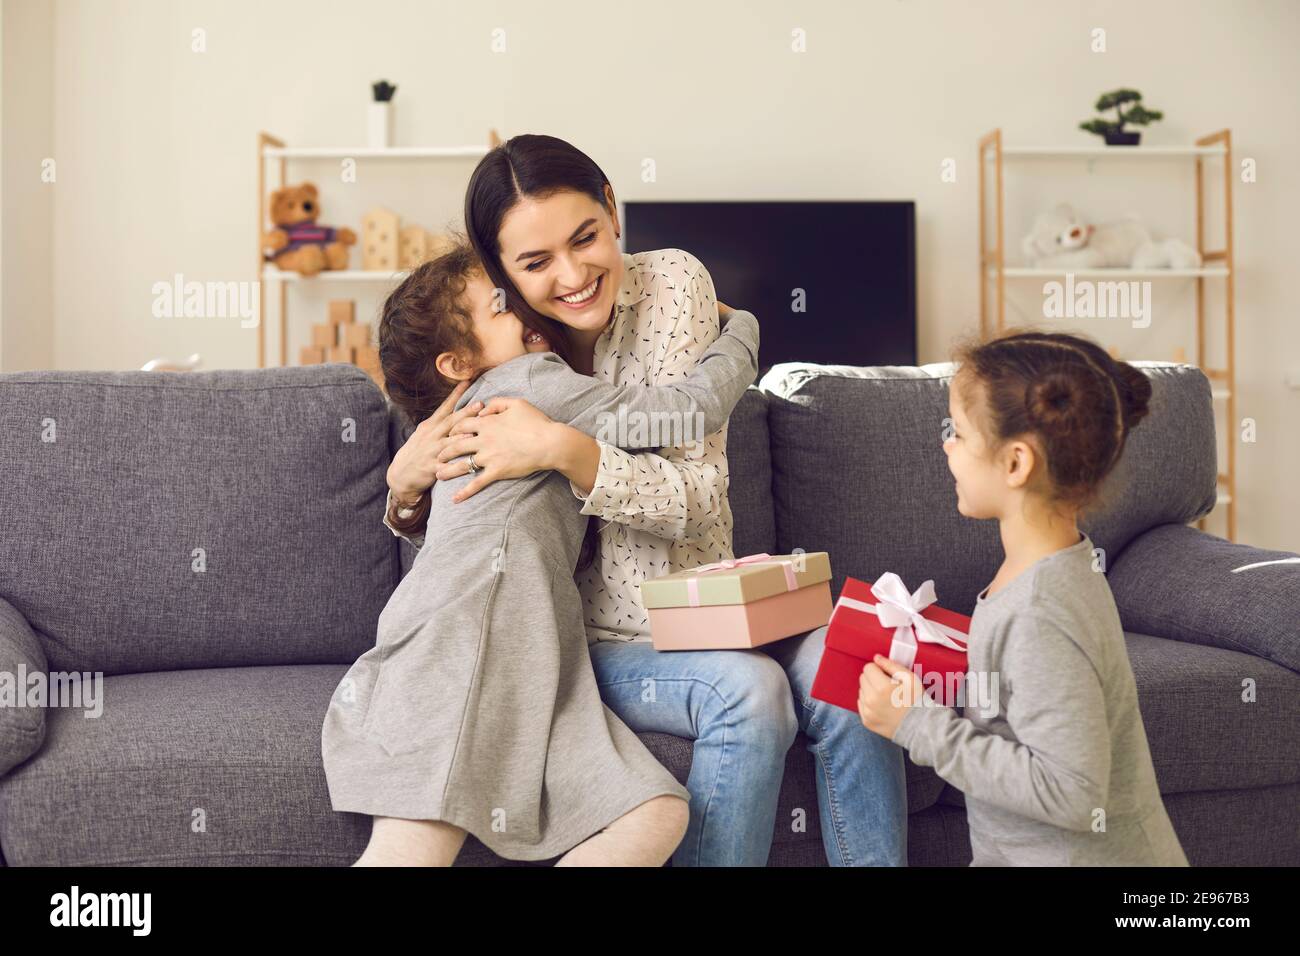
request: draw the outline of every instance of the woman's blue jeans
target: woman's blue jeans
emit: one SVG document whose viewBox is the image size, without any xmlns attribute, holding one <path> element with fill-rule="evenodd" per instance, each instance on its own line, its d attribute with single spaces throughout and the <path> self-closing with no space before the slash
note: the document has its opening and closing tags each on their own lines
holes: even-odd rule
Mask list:
<svg viewBox="0 0 1300 956">
<path fill-rule="evenodd" d="M 801 729 L 813 753 L 823 842 L 830 865 L 906 865 L 907 810 L 902 748 L 865 728 L 858 714 L 812 698 L 809 693 L 822 654 L 826 631 L 824 627 L 752 650 L 657 652 L 649 642 L 599 642 L 589 647 L 602 699 L 634 732 L 665 732 L 695 741 L 687 787 L 691 794 L 688 831 L 672 857 L 674 866 L 765 866 L 777 826 L 797 826 L 808 814 L 799 807 L 790 820 L 775 820 L 787 751 Z"/>
</svg>

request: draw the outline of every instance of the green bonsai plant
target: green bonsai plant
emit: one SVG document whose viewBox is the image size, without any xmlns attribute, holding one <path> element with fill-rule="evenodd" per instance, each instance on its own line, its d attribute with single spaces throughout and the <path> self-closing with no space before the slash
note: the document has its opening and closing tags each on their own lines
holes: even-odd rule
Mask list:
<svg viewBox="0 0 1300 956">
<path fill-rule="evenodd" d="M 1145 109 L 1141 102 L 1143 96 L 1138 90 L 1120 89 L 1101 95 L 1094 108 L 1099 112 L 1114 108 L 1117 118 L 1114 122 L 1100 118 L 1081 123 L 1079 128 L 1104 137 L 1106 145 L 1138 145 L 1141 135 L 1139 131 L 1126 131 L 1123 126 L 1127 123 L 1142 126 L 1163 119 L 1162 111 Z M 1133 104 L 1126 112 L 1122 107 Z"/>
</svg>

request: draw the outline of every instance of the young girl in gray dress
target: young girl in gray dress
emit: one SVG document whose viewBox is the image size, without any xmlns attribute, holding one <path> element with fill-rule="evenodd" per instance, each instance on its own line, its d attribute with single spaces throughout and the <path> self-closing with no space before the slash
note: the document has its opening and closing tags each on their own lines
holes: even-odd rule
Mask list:
<svg viewBox="0 0 1300 956">
<path fill-rule="evenodd" d="M 944 444 L 961 514 L 978 519 L 998 518 L 1006 559 L 991 584 L 977 598 L 969 635 L 967 698 L 960 712 L 939 706 L 926 696 L 917 675 L 880 656 L 863 670 L 859 706 L 865 726 L 905 747 L 913 759 L 964 792 L 974 865 L 1092 865 L 1187 866 L 1188 862 L 1160 797 L 1118 610 L 1090 538 L 1077 527 L 1077 514 L 1097 498 L 1100 484 L 1120 458 L 1129 432 L 1147 413 L 1152 389 L 1146 375 L 1082 337 L 1024 331 L 961 349 L 950 391 L 951 435 Z M 975 687 L 988 699 L 971 700 Z"/>
<path fill-rule="evenodd" d="M 664 794 L 688 802 L 689 794 L 600 699 L 588 651 L 581 598 L 573 576 L 587 524 L 562 473 L 547 471 L 492 483 L 461 502 L 451 500 L 471 476 L 437 482 L 420 504 L 428 509 L 426 542 L 379 617 L 376 646 L 357 660 L 338 687 L 322 727 L 322 753 L 333 809 L 407 821 L 438 821 L 474 835 L 498 855 L 515 860 L 545 860 L 569 850 L 642 804 Z M 573 371 L 511 312 L 496 310 L 491 288 L 472 249 L 463 245 L 412 272 L 386 303 L 380 339 L 386 374 L 404 360 L 430 364 L 431 395 L 391 394 L 417 423 L 454 390 L 458 379 L 472 379 L 456 408 L 500 396 L 521 396 L 551 418 L 625 448 L 659 447 L 699 440 L 721 427 L 757 372 L 758 324 L 751 314 L 734 310 L 718 338 L 685 379 L 669 387 L 616 386 Z M 680 829 L 657 863 L 667 860 L 685 828 Z"/>
</svg>

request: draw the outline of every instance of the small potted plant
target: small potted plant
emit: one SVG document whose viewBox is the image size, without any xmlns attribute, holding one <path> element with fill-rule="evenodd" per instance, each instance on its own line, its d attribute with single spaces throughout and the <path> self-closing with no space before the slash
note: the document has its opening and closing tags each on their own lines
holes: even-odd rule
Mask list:
<svg viewBox="0 0 1300 956">
<path fill-rule="evenodd" d="M 1139 145 L 1141 131 L 1126 131 L 1123 126 L 1127 123 L 1142 126 L 1163 119 L 1163 112 L 1147 109 L 1141 104 L 1142 94 L 1136 90 L 1120 89 L 1101 95 L 1095 107 L 1098 112 L 1114 108 L 1117 116 L 1116 122 L 1098 118 L 1080 124 L 1080 129 L 1103 136 L 1106 145 Z M 1129 104 L 1134 104 L 1127 110 L 1123 108 Z"/>
<path fill-rule="evenodd" d="M 372 84 L 373 101 L 370 103 L 368 119 L 369 143 L 370 147 L 392 147 L 392 99 L 397 87 L 382 80 Z"/>
</svg>

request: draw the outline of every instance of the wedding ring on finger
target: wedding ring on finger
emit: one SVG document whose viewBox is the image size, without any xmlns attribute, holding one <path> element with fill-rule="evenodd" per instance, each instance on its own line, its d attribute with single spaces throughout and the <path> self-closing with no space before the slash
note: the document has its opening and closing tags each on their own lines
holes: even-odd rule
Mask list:
<svg viewBox="0 0 1300 956">
<path fill-rule="evenodd" d="M 468 466 L 471 474 L 477 473 L 480 467 L 476 465 L 472 452 L 468 456 Z"/>
</svg>

